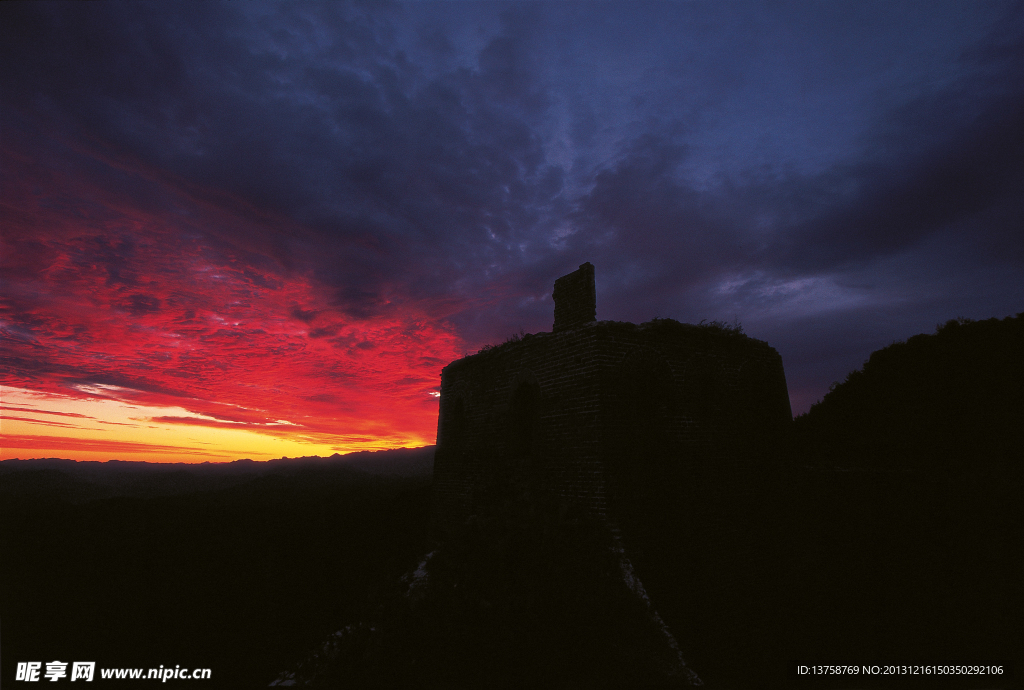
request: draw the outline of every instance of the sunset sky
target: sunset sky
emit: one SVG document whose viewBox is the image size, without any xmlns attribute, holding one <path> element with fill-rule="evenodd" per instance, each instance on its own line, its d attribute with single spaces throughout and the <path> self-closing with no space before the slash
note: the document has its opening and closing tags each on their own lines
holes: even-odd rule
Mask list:
<svg viewBox="0 0 1024 690">
<path fill-rule="evenodd" d="M 598 319 L 643 322 L 655 317 L 740 322 L 747 334 L 771 343 L 783 356 L 794 412 L 802 413 L 875 350 L 959 316 L 980 319 L 1024 312 L 1024 5 L 1020 2 L 656 2 L 174 3 L 1 3 L 0 11 L 0 360 L 2 457 L 68 457 L 83 460 L 224 461 L 427 445 L 435 439 L 439 374 L 444 364 L 516 333 L 551 330 L 553 280 L 588 260 L 597 267 Z"/>
</svg>

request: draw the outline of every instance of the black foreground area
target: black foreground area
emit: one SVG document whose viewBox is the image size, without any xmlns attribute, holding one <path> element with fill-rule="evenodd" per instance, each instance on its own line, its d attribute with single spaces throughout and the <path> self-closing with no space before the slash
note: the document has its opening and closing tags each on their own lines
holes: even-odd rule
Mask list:
<svg viewBox="0 0 1024 690">
<path fill-rule="evenodd" d="M 204 687 L 266 687 L 282 670 L 293 669 L 335 631 L 352 625 L 342 656 L 305 664 L 306 679 L 321 687 L 406 687 L 416 679 L 423 687 L 620 687 L 630 682 L 680 688 L 664 679 L 664 643 L 617 579 L 615 562 L 602 554 L 607 541 L 593 525 L 530 493 L 510 493 L 469 528 L 462 542 L 434 554 L 427 591 L 410 598 L 401 580 L 426 552 L 430 493 L 427 478 L 372 478 L 326 468 L 255 478 L 226 489 L 169 496 L 107 498 L 79 504 L 56 502 L 17 505 L 8 499 L 0 517 L 3 684 L 13 684 L 16 661 L 96 661 L 100 667 L 204 666 L 214 673 Z M 704 476 L 658 522 L 641 529 L 623 527 L 630 557 L 660 615 L 678 639 L 688 666 L 711 688 L 857 687 L 1020 688 L 1022 626 L 1020 484 L 986 479 L 940 482 L 907 473 L 801 471 L 788 474 Z M 930 678 L 921 683 L 796 679 L 793 663 L 871 661 L 1004 662 L 1019 676 L 975 681 Z M 110 681 L 121 688 L 143 681 Z"/>
<path fill-rule="evenodd" d="M 429 546 L 431 449 L 380 453 L 358 465 L 343 458 L 185 469 L 20 461 L 0 463 L 0 684 L 13 686 L 18 661 L 96 661 L 99 667 L 210 667 L 212 680 L 169 682 L 166 687 L 264 688 L 283 671 L 293 670 L 296 685 L 330 688 L 473 687 L 686 687 L 693 678 L 678 672 L 660 629 L 624 581 L 610 532 L 536 487 L 510 476 L 489 485 L 476 514 L 442 547 Z M 626 554 L 691 669 L 709 688 L 1021 688 L 1024 671 L 1024 469 L 1018 422 L 1024 418 L 1024 320 L 1019 317 L 981 322 L 957 321 L 879 352 L 793 425 L 791 435 L 742 466 L 671 468 L 648 462 L 646 478 L 617 512 Z M 995 664 L 1003 673 L 983 676 L 799 677 L 797 664 Z M 422 579 L 407 577 L 433 547 Z M 107 682 L 125 688 L 143 681 Z"/>
<path fill-rule="evenodd" d="M 232 488 L 161 497 L 116 497 L 76 504 L 43 500 L 73 481 L 55 471 L 4 473 L 0 482 L 31 482 L 31 506 L 5 490 L 0 510 L 0 582 L 2 586 L 0 636 L 3 687 L 14 686 L 17 661 L 51 661 L 97 661 L 97 667 L 168 667 L 211 668 L 211 681 L 190 681 L 179 685 L 219 688 L 265 687 L 273 677 L 330 633 L 335 622 L 358 617 L 377 588 L 399 577 L 419 556 L 425 541 L 429 500 L 429 478 L 373 478 L 338 467 L 323 467 L 251 478 Z M 156 681 L 109 681 L 116 687 L 148 686 Z"/>
</svg>

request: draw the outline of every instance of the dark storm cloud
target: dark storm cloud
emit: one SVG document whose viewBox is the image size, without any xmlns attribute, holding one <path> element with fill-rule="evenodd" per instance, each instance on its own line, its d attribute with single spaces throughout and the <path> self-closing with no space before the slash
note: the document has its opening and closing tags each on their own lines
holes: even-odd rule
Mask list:
<svg viewBox="0 0 1024 690">
<path fill-rule="evenodd" d="M 965 51 L 960 61 L 968 76 L 877 113 L 859 142 L 859 158 L 840 161 L 817 173 L 751 168 L 741 175 L 720 179 L 712 186 L 696 186 L 680 174 L 692 152 L 674 133 L 654 129 L 629 142 L 614 166 L 596 173 L 592 190 L 578 204 L 578 224 L 590 231 L 570 242 L 580 255 L 592 256 L 619 269 L 603 275 L 623 304 L 643 295 L 655 312 L 673 302 L 686 311 L 686 291 L 732 273 L 757 272 L 763 277 L 747 279 L 746 290 L 764 289 L 772 276 L 780 280 L 870 268 L 872 263 L 925 244 L 929 240 L 971 223 L 970 242 L 977 247 L 989 242 L 999 245 L 999 259 L 1024 271 L 1024 234 L 1019 232 L 1024 190 L 1024 84 L 1017 78 L 1024 70 L 1018 20 L 1018 34 L 1002 35 L 1000 49 Z M 991 262 L 989 254 L 968 252 L 962 262 Z M 861 282 L 874 280 L 862 274 Z"/>
<path fill-rule="evenodd" d="M 650 271 L 671 268 L 678 271 L 683 285 L 691 285 L 707 278 L 709 270 L 719 270 L 723 261 L 736 254 L 742 241 L 733 228 L 716 216 L 718 211 L 709 204 L 706 196 L 676 180 L 676 169 L 687 155 L 685 147 L 673 143 L 670 139 L 654 134 L 645 134 L 631 144 L 617 165 L 596 175 L 592 191 L 581 202 L 578 224 L 589 231 L 577 239 L 576 245 L 591 245 L 584 250 L 621 256 L 629 262 L 643 262 Z"/>
<path fill-rule="evenodd" d="M 958 83 L 948 89 L 917 98 L 881 116 L 875 125 L 879 132 L 863 139 L 861 162 L 837 164 L 817 175 L 783 174 L 758 175 L 757 169 L 710 190 L 696 189 L 676 175 L 689 153 L 669 136 L 648 132 L 629 144 L 614 167 L 597 173 L 592 191 L 580 201 L 581 225 L 618 232 L 628 241 L 627 253 L 648 254 L 652 248 L 643 246 L 651 240 L 665 248 L 687 251 L 682 268 L 721 270 L 723 260 L 773 261 L 790 270 L 824 270 L 905 249 L 929 234 L 945 231 L 949 225 L 993 206 L 1020 198 L 1024 181 L 1024 88 L 1015 77 L 1024 72 L 1020 56 L 1024 43 L 1019 37 L 1017 46 L 996 53 L 992 63 L 978 66 L 991 74 L 986 80 Z M 757 215 L 766 211 L 773 213 L 771 242 L 764 253 L 755 252 Z"/>
<path fill-rule="evenodd" d="M 911 102 L 889 117 L 887 134 L 874 144 L 883 160 L 832 172 L 818 183 L 819 189 L 853 187 L 856 191 L 848 198 L 836 193 L 823 214 L 791 229 L 786 240 L 792 247 L 789 258 L 797 267 L 814 270 L 848 262 L 862 262 L 878 255 L 902 250 L 963 220 L 1005 202 L 1019 200 L 1024 193 L 1024 90 L 990 96 L 973 84 Z M 1008 86 L 1024 67 L 1018 63 L 1000 76 Z M 929 139 L 925 147 L 907 150 L 906 140 Z M 1014 250 L 1019 260 L 1024 238 L 1017 233 Z M 989 227 L 988 233 L 1005 232 L 1006 228 Z"/>
<path fill-rule="evenodd" d="M 129 296 L 127 306 L 128 311 L 135 316 L 153 313 L 160 311 L 161 305 L 161 300 L 154 296 L 142 294 L 134 294 Z"/>
<path fill-rule="evenodd" d="M 526 21 L 516 12 L 507 13 L 504 30 L 481 53 L 481 69 L 459 71 L 412 89 L 418 71 L 387 40 L 380 19 L 340 5 L 247 7 L 239 11 L 224 5 L 109 5 L 75 8 L 49 6 L 21 8 L 6 26 L 24 69 L 5 79 L 24 109 L 40 107 L 57 118 L 70 118 L 108 140 L 200 184 L 220 187 L 304 222 L 319 232 L 279 247 L 294 261 L 318 263 L 320 274 L 338 285 L 338 303 L 356 313 L 369 314 L 395 277 L 404 280 L 413 257 L 444 256 L 469 242 L 487 254 L 487 238 L 509 242 L 536 222 L 534 206 L 548 202 L 561 189 L 559 170 L 544 166 L 544 154 L 536 134 L 513 110 L 536 110 L 543 104 L 543 92 L 531 82 L 530 58 L 520 42 Z"/>
<path fill-rule="evenodd" d="M 598 265 L 599 318 L 740 318 L 799 324 L 791 349 L 820 377 L 799 337 L 819 337 L 811 324 L 821 313 L 856 330 L 874 309 L 950 309 L 934 291 L 986 292 L 979 277 L 997 263 L 1007 272 L 1024 271 L 1024 134 L 1024 6 L 1018 3 L 912 5 L 904 3 L 815 4 L 647 3 L 180 4 L 166 3 L 9 3 L 0 9 L 0 57 L 13 68 L 0 72 L 5 130 L 35 124 L 85 146 L 136 161 L 211 203 L 249 204 L 274 219 L 262 238 L 229 225 L 187 226 L 222 257 L 259 241 L 235 269 L 249 286 L 281 287 L 276 270 L 312 276 L 332 289 L 330 308 L 369 321 L 414 302 L 472 342 L 550 326 L 550 281 L 587 259 Z M 103 272 L 107 283 L 124 290 L 124 308 L 139 317 L 169 309 L 173 298 L 148 294 L 133 260 L 139 239 L 120 228 L 79 241 L 71 260 Z M 336 336 L 335 325 L 319 322 L 327 306 L 290 303 L 287 309 L 314 340 Z M 126 174 L 118 183 L 139 204 L 159 210 L 167 200 Z M 51 262 L 51 247 L 19 237 L 26 266 Z M 974 308 L 1005 309 L 1024 294 L 1009 288 Z M 892 278 L 893 265 L 910 266 L 922 277 L 914 286 Z M 40 147 L 39 160 L 61 161 L 55 147 Z"/>
</svg>

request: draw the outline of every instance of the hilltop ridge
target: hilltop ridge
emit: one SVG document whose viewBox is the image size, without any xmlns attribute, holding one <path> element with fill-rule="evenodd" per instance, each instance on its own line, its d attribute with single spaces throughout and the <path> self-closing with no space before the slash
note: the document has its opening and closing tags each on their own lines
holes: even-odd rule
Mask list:
<svg viewBox="0 0 1024 690">
<path fill-rule="evenodd" d="M 336 454 L 327 457 L 309 456 L 294 458 L 285 457 L 261 462 L 246 459 L 217 463 L 155 463 L 140 461 L 79 461 L 63 458 L 9 459 L 0 461 L 0 499 L 10 506 L 41 501 L 58 501 L 76 504 L 105 498 L 167 496 L 229 488 L 263 477 L 329 472 L 338 477 L 347 477 L 353 481 L 377 478 L 429 478 L 433 464 L 434 446 Z"/>
<path fill-rule="evenodd" d="M 934 334 L 920 334 L 873 352 L 861 369 L 851 372 L 842 383 L 834 383 L 828 394 L 795 421 L 794 430 L 800 456 L 812 465 L 821 468 L 928 472 L 952 475 L 1021 475 L 1021 449 L 1015 433 L 1024 414 L 1024 314 L 983 320 L 953 319 L 938 325 Z"/>
</svg>

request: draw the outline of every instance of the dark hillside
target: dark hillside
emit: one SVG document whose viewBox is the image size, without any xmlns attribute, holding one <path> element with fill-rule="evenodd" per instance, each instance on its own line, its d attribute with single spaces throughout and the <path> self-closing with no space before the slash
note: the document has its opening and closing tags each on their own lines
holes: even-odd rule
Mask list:
<svg viewBox="0 0 1024 690">
<path fill-rule="evenodd" d="M 363 620 L 355 621 L 292 674 L 281 679 L 300 687 L 373 689 L 424 688 L 466 689 L 471 688 L 686 688 L 700 682 L 684 664 L 669 637 L 641 594 L 631 588 L 632 579 L 604 524 L 553 495 L 511 480 L 493 483 L 481 489 L 487 493 L 482 510 L 463 525 L 457 534 L 426 557 L 416 572 L 378 599 Z"/>
<path fill-rule="evenodd" d="M 266 463 L 228 463 L 222 466 L 146 467 L 144 463 L 81 463 L 47 460 L 38 463 L 47 469 L 32 469 L 33 461 L 5 462 L 0 475 L 0 612 L 3 622 L 3 686 L 14 682 L 15 661 L 95 660 L 98 668 L 176 666 L 211 668 L 211 688 L 261 687 L 304 655 L 311 646 L 363 611 L 366 600 L 415 564 L 426 544 L 430 494 L 430 475 L 404 476 L 427 452 L 398 452 L 395 472 L 372 473 L 339 460 L 312 458 Z M 384 465 L 394 458 L 384 451 L 375 457 Z"/>
<path fill-rule="evenodd" d="M 786 605 L 776 620 L 787 622 L 776 639 L 789 640 L 792 653 L 804 658 L 982 660 L 1010 662 L 1018 675 L 991 687 L 1020 687 L 1024 645 L 1022 583 L 1024 576 L 1024 511 L 1021 500 L 1024 457 L 1020 437 L 1024 422 L 1024 315 L 982 321 L 950 320 L 931 335 L 918 335 L 873 353 L 862 369 L 852 373 L 807 414 L 794 420 L 792 481 L 780 482 L 772 500 L 763 499 L 767 514 L 784 521 L 773 537 L 779 548 L 777 580 Z M 990 687 L 961 680 L 943 679 L 953 687 Z"/>
<path fill-rule="evenodd" d="M 855 371 L 795 422 L 802 457 L 819 467 L 913 471 L 923 471 L 930 474 L 1020 476 L 1022 455 L 1019 432 L 1024 422 L 1024 314 L 1013 317 L 980 321 L 952 320 L 938 327 L 934 335 L 918 335 L 875 352 L 861 370 Z"/>
<path fill-rule="evenodd" d="M 676 636 L 692 667 L 710 688 L 945 687 L 1020 687 L 1024 658 L 1024 598 L 1024 523 L 1021 430 L 1024 426 L 1024 319 L 1019 316 L 975 322 L 956 320 L 941 326 L 934 335 L 919 335 L 874 353 L 866 364 L 792 425 L 790 450 L 751 467 L 708 467 L 689 473 L 670 510 L 650 502 L 644 514 L 649 538 L 627 540 L 627 546 L 651 599 Z M 1012 664 L 1018 677 L 988 684 L 970 678 L 876 679 L 845 687 L 842 679 L 797 679 L 792 674 L 793 662 L 930 660 L 943 663 L 987 660 Z"/>
</svg>

